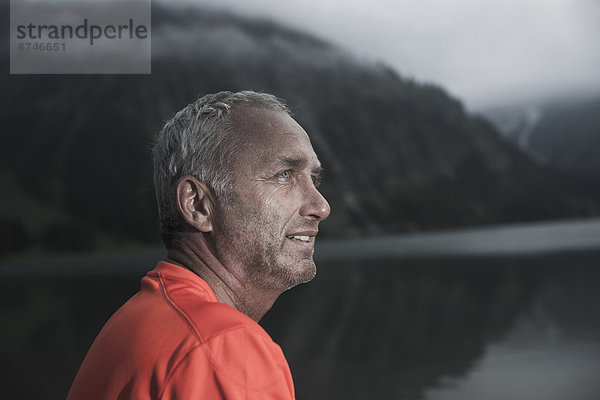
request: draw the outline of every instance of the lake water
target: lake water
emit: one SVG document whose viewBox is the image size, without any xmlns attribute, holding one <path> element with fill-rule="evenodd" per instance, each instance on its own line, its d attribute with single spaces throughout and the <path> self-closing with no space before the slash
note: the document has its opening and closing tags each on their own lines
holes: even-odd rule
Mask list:
<svg viewBox="0 0 600 400">
<path fill-rule="evenodd" d="M 493 400 L 497 399 L 560 400 L 600 400 L 600 221 L 590 220 L 522 225 L 375 238 L 325 242 L 317 251 L 319 270 L 318 279 L 285 295 L 266 318 L 264 324 L 282 345 L 293 367 L 299 399 L 360 399 Z"/>
<path fill-rule="evenodd" d="M 261 323 L 282 347 L 291 366 L 299 399 L 354 399 L 493 400 L 497 399 L 596 400 L 600 398 L 600 224 L 596 220 L 414 235 L 347 241 L 323 241 L 317 250 L 318 276 L 314 281 L 285 293 Z M 139 279 L 162 253 L 75 258 L 0 265 L 3 328 L 0 334 L 0 349 L 3 390 L 8 398 L 64 398 L 70 383 L 90 343 L 110 314 L 139 288 Z"/>
<path fill-rule="evenodd" d="M 267 317 L 264 324 L 281 344 L 294 368 L 299 398 L 324 399 L 362 399 L 366 398 L 451 400 L 456 399 L 497 399 L 590 400 L 600 398 L 600 276 L 598 252 L 533 257 L 422 259 L 321 265 L 319 280 L 286 294 Z"/>
<path fill-rule="evenodd" d="M 425 391 L 424 399 L 433 400 L 476 399 L 542 399 L 547 400 L 572 399 L 591 400 L 600 398 L 600 278 L 596 265 L 561 265 L 570 272 L 561 271 L 559 266 L 544 276 L 541 286 L 528 304 L 517 312 L 514 323 L 499 340 L 488 343 L 482 356 L 476 360 L 468 373 L 458 377 L 442 377 L 436 386 Z"/>
</svg>

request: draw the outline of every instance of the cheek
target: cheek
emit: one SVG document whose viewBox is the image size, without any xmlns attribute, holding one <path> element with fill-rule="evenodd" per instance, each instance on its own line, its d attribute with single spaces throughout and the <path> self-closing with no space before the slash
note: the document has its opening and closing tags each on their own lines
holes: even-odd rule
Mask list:
<svg viewBox="0 0 600 400">
<path fill-rule="evenodd" d="M 293 218 L 299 208 L 298 206 L 298 202 L 292 190 L 279 190 L 269 194 L 269 196 L 266 196 L 263 203 L 264 213 L 269 216 L 268 218 L 274 221 L 278 221 L 279 224 L 285 225 L 289 220 Z"/>
</svg>

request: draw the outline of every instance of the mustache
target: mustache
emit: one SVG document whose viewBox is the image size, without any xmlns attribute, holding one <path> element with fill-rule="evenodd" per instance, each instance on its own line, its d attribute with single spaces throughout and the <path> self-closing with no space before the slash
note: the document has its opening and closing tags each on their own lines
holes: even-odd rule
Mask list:
<svg viewBox="0 0 600 400">
<path fill-rule="evenodd" d="M 288 229 L 289 234 L 293 233 L 308 232 L 315 236 L 318 234 L 319 230 L 319 223 L 318 221 L 314 223 L 306 223 L 297 225 L 292 228 Z"/>
</svg>

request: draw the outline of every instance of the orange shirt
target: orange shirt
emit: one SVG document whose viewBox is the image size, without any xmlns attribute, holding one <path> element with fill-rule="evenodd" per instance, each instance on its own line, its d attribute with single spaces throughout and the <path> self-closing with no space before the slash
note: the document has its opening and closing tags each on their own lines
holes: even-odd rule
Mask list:
<svg viewBox="0 0 600 400">
<path fill-rule="evenodd" d="M 189 270 L 166 262 L 159 262 L 156 268 L 142 279 L 141 290 L 119 309 L 104 326 L 88 352 L 73 383 L 67 399 L 208 399 L 294 399 L 294 388 L 288 365 L 280 348 L 256 322 L 228 305 L 219 303 L 214 293 L 206 282 Z"/>
</svg>

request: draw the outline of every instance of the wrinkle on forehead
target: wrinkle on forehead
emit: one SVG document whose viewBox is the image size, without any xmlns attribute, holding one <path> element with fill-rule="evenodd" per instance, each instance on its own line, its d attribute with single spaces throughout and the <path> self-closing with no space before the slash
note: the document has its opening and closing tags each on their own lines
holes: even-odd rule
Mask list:
<svg viewBox="0 0 600 400">
<path fill-rule="evenodd" d="M 253 140 L 260 140 L 267 132 L 271 133 L 276 129 L 279 137 L 287 134 L 296 134 L 303 133 L 308 140 L 308 135 L 296 121 L 287 114 L 281 111 L 273 110 L 258 106 L 242 106 L 234 109 L 232 113 L 232 127 L 236 133 L 246 139 Z"/>
<path fill-rule="evenodd" d="M 262 165 L 278 163 L 299 164 L 303 163 L 309 165 L 311 169 L 320 169 L 320 164 L 313 149 L 308 135 L 296 121 L 286 113 L 261 107 L 251 106 L 243 106 L 235 109 L 232 115 L 232 127 L 240 142 L 239 162 L 253 163 L 260 160 Z"/>
</svg>

